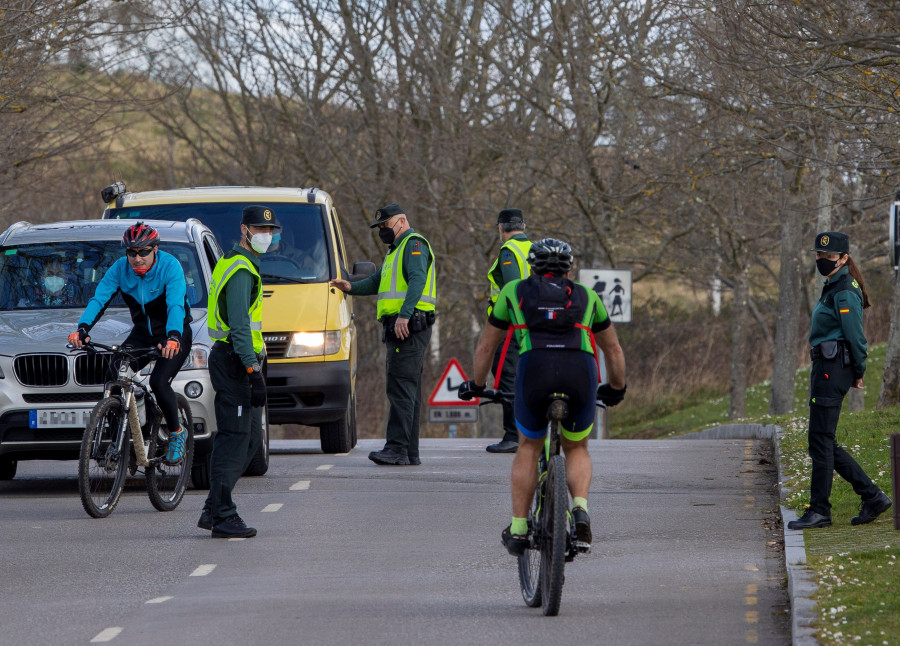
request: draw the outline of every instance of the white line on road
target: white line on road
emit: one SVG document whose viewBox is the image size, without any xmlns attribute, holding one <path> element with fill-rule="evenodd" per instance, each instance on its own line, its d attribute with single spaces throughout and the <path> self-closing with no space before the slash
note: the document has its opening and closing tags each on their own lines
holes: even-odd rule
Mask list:
<svg viewBox="0 0 900 646">
<path fill-rule="evenodd" d="M 205 576 L 212 572 L 216 568 L 216 564 L 205 564 L 197 567 L 189 576 Z"/>
<path fill-rule="evenodd" d="M 263 512 L 275 512 L 279 510 L 283 505 L 282 503 L 274 503 L 268 505 L 261 510 Z"/>
<path fill-rule="evenodd" d="M 318 470 L 326 471 L 332 469 L 334 465 L 329 464 L 325 464 L 317 467 L 317 471 Z"/>
<path fill-rule="evenodd" d="M 289 490 L 293 491 L 302 490 L 308 490 L 310 486 L 310 480 L 301 480 L 290 486 Z"/>
<path fill-rule="evenodd" d="M 346 456 L 350 454 L 348 453 L 336 453 L 333 455 L 338 456 Z"/>
<path fill-rule="evenodd" d="M 145 602 L 147 604 L 156 604 L 163 603 L 174 598 L 171 596 L 164 596 L 151 599 Z"/>
<path fill-rule="evenodd" d="M 91 643 L 98 643 L 109 642 L 121 633 L 123 629 L 122 627 L 109 627 L 97 634 L 91 641 Z"/>
</svg>

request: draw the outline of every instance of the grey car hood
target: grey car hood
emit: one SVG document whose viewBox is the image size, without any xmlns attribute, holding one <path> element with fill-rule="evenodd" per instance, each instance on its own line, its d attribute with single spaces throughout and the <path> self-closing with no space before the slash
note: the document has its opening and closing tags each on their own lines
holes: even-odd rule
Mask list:
<svg viewBox="0 0 900 646">
<path fill-rule="evenodd" d="M 8 310 L 0 312 L 0 354 L 12 356 L 17 354 L 33 352 L 68 352 L 66 345 L 68 335 L 77 329 L 77 325 L 82 313 L 81 309 L 54 309 L 50 310 Z M 92 340 L 110 345 L 123 341 L 133 327 L 129 311 L 123 308 L 109 308 L 91 331 Z M 194 319 L 191 325 L 195 342 L 209 343 L 206 327 L 206 310 L 192 309 L 191 313 Z"/>
</svg>

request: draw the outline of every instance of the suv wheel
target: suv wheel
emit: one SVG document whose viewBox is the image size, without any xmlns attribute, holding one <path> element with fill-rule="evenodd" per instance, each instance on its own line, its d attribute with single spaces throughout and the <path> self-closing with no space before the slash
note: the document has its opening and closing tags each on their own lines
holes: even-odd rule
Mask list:
<svg viewBox="0 0 900 646">
<path fill-rule="evenodd" d="M 17 461 L 13 459 L 0 459 L 0 480 L 11 480 L 15 477 L 17 469 Z"/>
<path fill-rule="evenodd" d="M 330 454 L 349 452 L 355 444 L 354 438 L 355 414 L 355 398 L 349 395 L 345 412 L 341 419 L 320 425 L 320 439 L 322 452 Z"/>
</svg>

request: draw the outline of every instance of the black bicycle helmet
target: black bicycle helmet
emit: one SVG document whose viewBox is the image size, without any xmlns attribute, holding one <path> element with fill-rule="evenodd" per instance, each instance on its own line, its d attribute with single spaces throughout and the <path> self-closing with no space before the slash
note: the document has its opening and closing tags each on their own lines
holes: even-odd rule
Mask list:
<svg viewBox="0 0 900 646">
<path fill-rule="evenodd" d="M 129 248 L 142 248 L 159 244 L 159 234 L 155 229 L 144 223 L 139 221 L 127 229 L 123 235 L 122 246 Z"/>
<path fill-rule="evenodd" d="M 541 275 L 548 273 L 561 276 L 570 270 L 573 260 L 572 250 L 569 244 L 561 240 L 550 238 L 546 238 L 532 243 L 527 259 L 532 268 L 534 273 Z"/>
</svg>

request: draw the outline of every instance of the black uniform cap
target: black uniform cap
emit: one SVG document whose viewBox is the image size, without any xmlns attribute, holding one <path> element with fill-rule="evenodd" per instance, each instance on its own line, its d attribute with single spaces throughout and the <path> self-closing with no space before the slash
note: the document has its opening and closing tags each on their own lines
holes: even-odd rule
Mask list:
<svg viewBox="0 0 900 646">
<path fill-rule="evenodd" d="M 257 205 L 250 205 L 243 208 L 241 224 L 249 226 L 282 228 L 275 215 L 274 211 L 268 207 Z"/>
<path fill-rule="evenodd" d="M 498 224 L 511 223 L 519 223 L 524 224 L 524 216 L 522 210 L 514 208 L 510 208 L 508 209 L 504 209 L 499 212 L 497 222 Z"/>
<path fill-rule="evenodd" d="M 830 231 L 817 234 L 815 242 L 815 247 L 810 250 L 832 253 L 839 253 L 844 254 L 849 253 L 849 238 L 847 234 L 840 232 L 834 232 Z"/>
<path fill-rule="evenodd" d="M 383 207 L 375 212 L 375 220 L 370 226 L 370 228 L 374 228 L 396 215 L 405 213 L 398 203 L 392 203 Z"/>
</svg>

